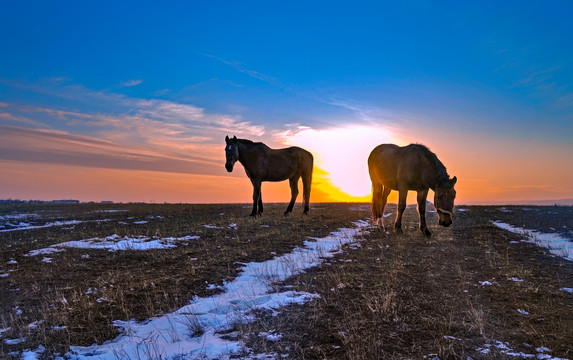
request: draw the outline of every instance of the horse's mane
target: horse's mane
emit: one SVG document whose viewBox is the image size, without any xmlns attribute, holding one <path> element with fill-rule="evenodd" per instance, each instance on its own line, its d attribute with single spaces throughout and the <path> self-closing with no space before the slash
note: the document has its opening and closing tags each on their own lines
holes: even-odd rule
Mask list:
<svg viewBox="0 0 573 360">
<path fill-rule="evenodd" d="M 424 145 L 420 144 L 410 144 L 423 153 L 435 166 L 438 179 L 440 183 L 445 183 L 449 180 L 449 176 L 446 168 L 443 164 L 438 158 L 429 148 Z"/>
</svg>

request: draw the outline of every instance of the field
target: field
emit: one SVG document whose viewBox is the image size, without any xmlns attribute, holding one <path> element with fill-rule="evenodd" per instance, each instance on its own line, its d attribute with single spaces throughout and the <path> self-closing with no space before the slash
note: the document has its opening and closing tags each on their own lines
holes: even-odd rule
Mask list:
<svg viewBox="0 0 573 360">
<path fill-rule="evenodd" d="M 567 259 L 573 237 L 573 207 L 459 206 L 451 228 L 437 228 L 435 213 L 427 213 L 432 239 L 425 239 L 417 229 L 417 212 L 411 206 L 406 210 L 402 236 L 369 226 L 369 204 L 313 204 L 309 216 L 304 216 L 298 205 L 291 216 L 282 216 L 286 204 L 265 204 L 264 216 L 251 219 L 249 205 L 65 204 L 60 205 L 4 204 L 0 206 L 0 358 L 130 359 L 153 358 L 202 359 L 206 358 L 373 359 L 470 359 L 573 358 L 573 262 Z M 560 248 L 550 250 L 532 243 L 532 237 L 544 238 L 544 232 L 561 241 Z M 160 331 L 140 337 L 143 327 L 155 327 L 166 318 L 172 331 Z M 317 248 L 318 256 L 297 250 L 322 241 L 337 248 Z M 125 340 L 134 348 L 114 348 L 107 353 L 95 344 L 118 344 Z M 396 207 L 389 204 L 385 223 L 390 230 Z M 211 311 L 196 310 L 213 299 L 218 299 Z M 247 293 L 237 284 L 252 274 Z M 511 227 L 539 231 L 516 233 L 505 230 Z M 168 344 L 181 346 L 180 355 L 174 356 Z M 229 292 L 234 298 L 223 301 Z M 198 349 L 183 347 L 199 344 Z M 302 258 L 290 257 L 293 251 Z"/>
</svg>

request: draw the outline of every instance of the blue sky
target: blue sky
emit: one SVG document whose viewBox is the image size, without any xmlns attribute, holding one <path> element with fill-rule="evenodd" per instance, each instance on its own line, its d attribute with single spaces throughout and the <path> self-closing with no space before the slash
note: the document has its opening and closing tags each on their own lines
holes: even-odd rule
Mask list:
<svg viewBox="0 0 573 360">
<path fill-rule="evenodd" d="M 17 136 L 42 136 L 33 149 L 23 143 L 0 146 L 0 160 L 88 166 L 138 169 L 214 175 L 224 174 L 217 166 L 221 155 L 216 152 L 226 132 L 278 146 L 286 142 L 279 134 L 307 129 L 330 129 L 352 125 L 383 125 L 405 135 L 400 138 L 429 144 L 434 150 L 447 151 L 446 142 L 462 142 L 460 133 L 485 142 L 506 142 L 514 146 L 547 146 L 546 152 L 573 150 L 573 4 L 566 1 L 526 2 L 445 2 L 415 1 L 393 2 L 165 2 L 31 2 L 4 3 L 0 21 L 3 54 L 0 58 L 0 124 L 13 142 Z M 61 154 L 82 141 L 99 147 L 84 157 Z M 56 135 L 67 142 L 62 147 L 43 145 Z M 476 157 L 481 157 L 477 140 L 468 151 Z M 136 157 L 135 165 L 117 160 Z M 491 150 L 482 155 L 491 159 L 496 154 Z M 568 160 L 570 153 L 557 157 Z M 207 149 L 201 156 L 196 149 Z"/>
</svg>

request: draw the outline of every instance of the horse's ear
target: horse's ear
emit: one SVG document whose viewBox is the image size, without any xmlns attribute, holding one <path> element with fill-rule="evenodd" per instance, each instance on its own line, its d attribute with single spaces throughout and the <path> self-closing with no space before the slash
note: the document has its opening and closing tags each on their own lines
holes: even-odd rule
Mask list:
<svg viewBox="0 0 573 360">
<path fill-rule="evenodd" d="M 452 187 L 456 184 L 457 180 L 457 178 L 455 175 L 450 181 L 450 183 Z"/>
<path fill-rule="evenodd" d="M 235 135 L 233 138 L 233 141 L 237 142 L 235 141 L 237 141 L 237 137 Z"/>
<path fill-rule="evenodd" d="M 228 144 L 229 140 L 229 137 L 227 136 L 225 138 L 225 140 Z"/>
</svg>

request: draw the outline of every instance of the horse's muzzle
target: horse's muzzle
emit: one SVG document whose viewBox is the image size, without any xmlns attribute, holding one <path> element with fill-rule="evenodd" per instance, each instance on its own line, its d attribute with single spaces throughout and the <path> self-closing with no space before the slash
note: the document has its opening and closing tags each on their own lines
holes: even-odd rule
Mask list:
<svg viewBox="0 0 573 360">
<path fill-rule="evenodd" d="M 437 209 L 438 215 L 438 224 L 441 226 L 448 227 L 452 224 L 453 220 L 453 213 L 450 211 L 445 210 L 440 208 Z"/>
<path fill-rule="evenodd" d="M 440 219 L 438 222 L 440 226 L 449 227 L 452 223 L 452 222 L 451 218 L 448 218 L 444 220 Z"/>
<path fill-rule="evenodd" d="M 232 172 L 233 170 L 233 164 L 225 164 L 225 167 L 228 172 Z"/>
</svg>

